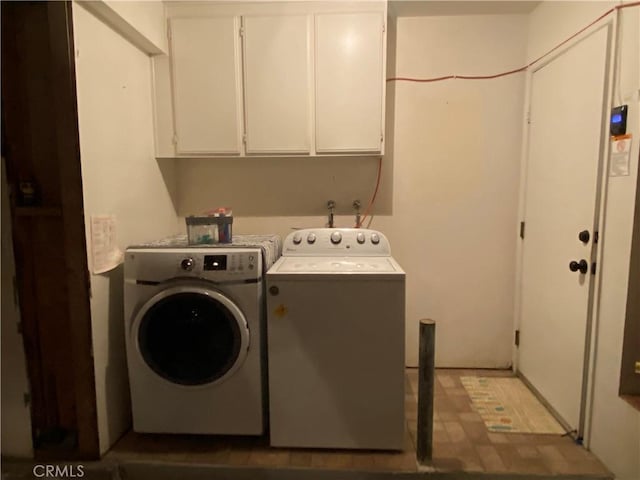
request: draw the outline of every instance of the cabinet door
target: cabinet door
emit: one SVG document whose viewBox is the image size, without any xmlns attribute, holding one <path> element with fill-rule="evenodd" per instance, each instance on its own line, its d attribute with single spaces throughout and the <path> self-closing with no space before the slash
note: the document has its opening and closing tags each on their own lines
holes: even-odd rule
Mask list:
<svg viewBox="0 0 640 480">
<path fill-rule="evenodd" d="M 177 18 L 171 20 L 171 48 L 173 83 L 174 117 L 177 140 L 176 149 L 177 154 L 240 154 L 240 124 L 239 51 L 239 23 L 237 17 L 215 17 L 213 18 Z"/>
<path fill-rule="evenodd" d="M 245 111 L 246 145 L 247 153 L 308 153 L 310 149 L 309 81 L 310 77 L 309 26 L 309 17 L 305 15 L 285 15 L 283 16 L 249 16 L 243 18 Z"/>
<path fill-rule="evenodd" d="M 381 151 L 383 82 L 383 16 L 379 13 L 349 13 L 345 14 L 318 14 L 315 19 L 316 129 L 316 152 L 374 152 Z"/>
</svg>

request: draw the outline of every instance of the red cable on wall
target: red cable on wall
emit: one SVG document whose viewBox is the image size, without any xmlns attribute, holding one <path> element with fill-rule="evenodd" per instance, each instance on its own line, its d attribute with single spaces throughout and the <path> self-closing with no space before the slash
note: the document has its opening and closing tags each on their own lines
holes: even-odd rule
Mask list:
<svg viewBox="0 0 640 480">
<path fill-rule="evenodd" d="M 451 79 L 479 80 L 492 79 L 502 77 L 525 71 L 530 67 L 537 63 L 544 58 L 573 39 L 598 22 L 613 12 L 621 9 L 640 6 L 640 1 L 618 5 L 608 10 L 586 26 L 581 29 L 577 32 L 566 39 L 541 56 L 523 67 L 505 72 L 492 75 L 449 75 L 440 77 L 430 78 L 395 77 L 387 78 L 386 82 L 397 81 L 402 81 L 424 83 L 441 81 Z"/>
<path fill-rule="evenodd" d="M 544 54 L 528 64 L 522 67 L 512 70 L 492 75 L 452 75 L 430 78 L 394 77 L 385 79 L 387 82 L 396 81 L 403 81 L 421 83 L 426 83 L 442 81 L 452 79 L 479 80 L 493 79 L 502 77 L 525 71 L 532 66 L 576 37 L 601 20 L 613 12 L 626 8 L 640 6 L 640 1 L 618 5 L 608 10 L 590 23 L 554 47 Z M 378 170 L 376 184 L 374 192 L 366 209 L 360 221 L 355 228 L 360 228 L 369 214 L 369 212 L 375 201 L 379 187 L 381 177 L 382 157 L 379 158 Z"/>
<path fill-rule="evenodd" d="M 378 169 L 377 176 L 376 184 L 374 192 L 364 213 L 360 220 L 356 225 L 356 228 L 361 228 L 364 222 L 368 215 L 370 210 L 374 203 L 377 195 L 380 183 L 381 178 L 382 158 L 383 157 L 379 157 Z"/>
</svg>

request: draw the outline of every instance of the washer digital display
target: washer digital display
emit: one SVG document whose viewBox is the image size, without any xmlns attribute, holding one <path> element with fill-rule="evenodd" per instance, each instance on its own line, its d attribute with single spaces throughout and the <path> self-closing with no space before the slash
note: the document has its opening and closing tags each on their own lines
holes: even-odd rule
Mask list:
<svg viewBox="0 0 640 480">
<path fill-rule="evenodd" d="M 227 255 L 204 255 L 204 263 L 203 267 L 205 271 L 226 270 L 227 268 Z"/>
</svg>

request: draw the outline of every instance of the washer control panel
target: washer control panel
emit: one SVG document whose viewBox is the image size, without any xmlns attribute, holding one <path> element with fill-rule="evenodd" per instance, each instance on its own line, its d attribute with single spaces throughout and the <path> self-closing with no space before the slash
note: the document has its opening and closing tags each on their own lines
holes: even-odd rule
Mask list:
<svg viewBox="0 0 640 480">
<path fill-rule="evenodd" d="M 206 248 L 170 249 L 128 249 L 126 266 L 130 271 L 125 273 L 128 278 L 150 281 L 164 281 L 168 279 L 180 277 L 196 277 L 217 282 L 257 279 L 262 276 L 262 257 L 259 249 L 229 249 L 222 251 L 218 249 Z"/>
<path fill-rule="evenodd" d="M 191 271 L 200 267 L 201 272 L 226 271 L 232 273 L 240 273 L 244 271 L 251 271 L 256 269 L 258 255 L 247 253 L 226 253 L 222 254 L 218 254 L 190 255 L 186 256 L 180 263 L 181 268 L 187 271 Z"/>
<path fill-rule="evenodd" d="M 346 228 L 319 228 L 317 229 L 305 229 L 296 231 L 287 236 L 284 242 L 283 255 L 288 256 L 377 256 L 390 256 L 390 245 L 385 235 L 378 231 L 366 229 Z"/>
</svg>

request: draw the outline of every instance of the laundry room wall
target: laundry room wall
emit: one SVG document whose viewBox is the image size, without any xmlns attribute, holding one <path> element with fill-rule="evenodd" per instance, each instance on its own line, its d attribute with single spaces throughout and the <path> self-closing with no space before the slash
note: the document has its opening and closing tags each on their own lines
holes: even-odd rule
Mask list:
<svg viewBox="0 0 640 480">
<path fill-rule="evenodd" d="M 523 110 L 524 74 L 490 80 L 450 80 L 432 83 L 397 82 L 395 86 L 395 149 L 394 213 L 389 229 L 398 259 L 408 272 L 407 309 L 408 363 L 417 365 L 418 319 L 428 316 L 437 321 L 436 365 L 445 367 L 508 367 L 511 362 L 513 286 L 512 275 L 516 236 L 516 200 Z M 431 78 L 454 74 L 489 75 L 522 67 L 526 46 L 526 15 L 471 15 L 398 18 L 396 76 Z"/>
<path fill-rule="evenodd" d="M 640 413 L 618 396 L 625 316 L 627 303 L 630 255 L 636 187 L 637 183 L 640 130 L 640 107 L 638 99 L 640 88 L 640 8 L 635 7 L 620 11 L 619 63 L 614 84 L 614 103 L 629 104 L 628 132 L 633 134 L 630 176 L 608 177 L 605 210 L 605 228 L 601 238 L 602 246 L 599 306 L 596 315 L 591 403 L 587 416 L 586 444 L 620 480 L 640 479 Z M 532 61 L 620 2 L 544 2 L 532 12 L 529 27 L 528 58 Z"/>
<path fill-rule="evenodd" d="M 175 191 L 174 165 L 171 161 L 156 162 L 154 153 L 150 57 L 88 11 L 81 4 L 73 3 L 79 125 L 84 198 L 85 223 L 90 267 L 92 259 L 90 219 L 92 215 L 115 214 L 118 246 L 123 249 L 128 245 L 159 238 L 179 232 L 180 226 L 170 193 Z M 91 276 L 91 307 L 100 451 L 104 453 L 130 425 L 130 403 L 124 341 L 123 296 L 123 270 L 121 265 L 110 272 Z"/>
<path fill-rule="evenodd" d="M 162 1 L 122 1 L 104 0 L 104 3 L 152 44 L 162 51 L 167 51 L 167 44 L 166 27 L 164 11 L 164 5 Z M 97 0 L 89 0 L 94 2 Z"/>
<path fill-rule="evenodd" d="M 166 54 L 168 49 L 165 18 L 165 3 L 159 0 L 142 1 L 94 0 L 75 0 L 76 3 L 80 4 L 105 23 L 113 28 L 124 37 L 147 53 L 154 54 Z"/>
<path fill-rule="evenodd" d="M 429 316 L 437 321 L 436 363 L 441 367 L 509 367 L 511 360 L 513 313 L 513 280 L 517 220 L 516 216 L 525 76 L 521 74 L 489 81 L 450 80 L 438 83 L 387 83 L 387 149 L 382 165 L 382 181 L 374 209 L 372 228 L 379 229 L 390 238 L 393 254 L 407 272 L 407 364 L 417 366 L 418 320 Z M 284 236 L 294 228 L 319 227 L 326 225 L 326 200 L 338 201 L 337 226 L 354 226 L 350 205 L 357 197 L 365 207 L 374 189 L 378 163 L 377 158 L 349 158 L 265 159 L 184 159 L 179 161 L 178 212 L 182 217 L 224 204 L 234 207 L 234 233 L 277 233 Z M 388 63 L 390 67 L 389 76 L 434 77 L 452 74 L 493 74 L 520 67 L 525 62 L 527 15 L 465 15 L 400 18 L 389 23 Z M 225 183 L 218 192 L 216 185 Z"/>
</svg>

